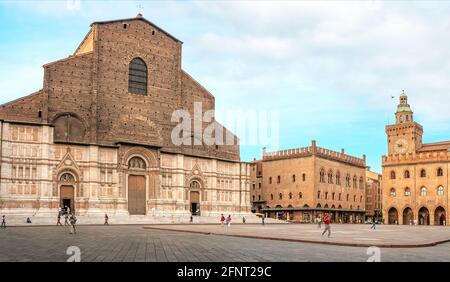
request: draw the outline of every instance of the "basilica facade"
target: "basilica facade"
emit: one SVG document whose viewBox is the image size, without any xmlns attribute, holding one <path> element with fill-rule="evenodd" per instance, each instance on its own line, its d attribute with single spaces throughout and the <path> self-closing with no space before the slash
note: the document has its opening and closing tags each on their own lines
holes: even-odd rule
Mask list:
<svg viewBox="0 0 450 282">
<path fill-rule="evenodd" d="M 188 216 L 192 215 L 213 216 L 223 213 L 242 215 L 250 212 L 249 164 L 240 161 L 238 138 L 216 121 L 203 122 L 201 114 L 215 108 L 215 97 L 181 68 L 182 42 L 146 19 L 139 15 L 134 18 L 92 23 L 90 30 L 74 53 L 67 58 L 44 65 L 44 79 L 42 89 L 32 94 L 0 106 L 0 213 L 10 216 L 33 217 L 54 216 L 60 207 L 68 207 L 78 215 L 98 215 L 106 213 L 118 216 L 140 215 L 147 216 Z M 202 130 L 214 123 L 217 135 L 226 136 L 234 142 L 226 144 L 205 144 L 198 133 L 183 134 L 188 140 L 180 145 L 173 142 L 173 130 L 179 123 L 172 118 L 173 112 L 181 109 L 193 116 L 192 123 L 200 124 Z M 194 114 L 194 103 L 201 103 L 200 118 Z"/>
<path fill-rule="evenodd" d="M 423 127 L 414 120 L 412 111 L 408 101 L 408 97 L 403 93 L 400 98 L 396 113 L 396 124 L 386 126 L 388 149 L 388 154 L 382 157 L 382 198 L 383 216 L 385 223 L 392 224 L 446 225 L 449 211 L 449 195 L 448 191 L 450 155 L 450 141 L 425 144 L 422 141 Z"/>
</svg>

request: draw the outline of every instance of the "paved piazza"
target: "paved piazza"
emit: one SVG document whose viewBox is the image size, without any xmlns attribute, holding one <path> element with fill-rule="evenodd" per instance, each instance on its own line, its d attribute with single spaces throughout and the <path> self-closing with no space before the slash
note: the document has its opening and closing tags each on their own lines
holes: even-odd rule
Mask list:
<svg viewBox="0 0 450 282">
<path fill-rule="evenodd" d="M 81 261 L 128 261 L 132 262 L 153 261 L 173 261 L 192 262 L 224 261 L 228 262 L 291 261 L 367 261 L 369 256 L 365 247 L 357 247 L 341 246 L 273 240 L 255 239 L 229 236 L 197 234 L 193 233 L 147 229 L 142 226 L 130 225 L 124 226 L 79 226 L 77 235 L 70 235 L 68 227 L 12 227 L 0 231 L 1 248 L 0 253 L 0 261 L 65 261 L 70 257 L 66 253 L 68 247 L 73 246 L 79 247 L 81 251 Z M 410 248 L 381 248 L 381 261 L 450 261 L 450 243 L 445 243 L 430 247 Z M 268 230 L 281 227 L 271 226 L 256 226 L 245 226 L 263 235 Z M 407 237 L 415 236 L 414 232 L 421 232 L 422 227 L 410 227 L 402 236 Z M 357 228 L 370 228 L 362 224 L 358 226 L 345 225 L 339 228 L 343 233 L 346 227 L 350 233 Z M 193 228 L 204 228 L 201 226 L 189 226 Z M 374 232 L 382 233 L 383 228 Z M 337 237 L 339 227 L 335 227 Z M 233 229 L 240 228 L 236 224 Z M 314 228 L 313 224 L 308 227 Z"/>
<path fill-rule="evenodd" d="M 377 225 L 376 230 L 370 229 L 371 225 L 351 224 L 331 224 L 332 235 L 329 239 L 327 236 L 321 236 L 321 231 L 318 226 L 311 224 L 272 224 L 263 226 L 252 224 L 238 224 L 228 228 L 223 227 L 218 224 L 216 225 L 152 225 L 144 228 L 150 228 L 168 230 L 174 230 L 208 234 L 235 236 L 251 238 L 266 239 L 280 239 L 288 241 L 292 241 L 308 243 L 312 242 L 317 243 L 350 246 L 371 247 L 369 246 L 390 247 L 407 247 L 430 246 L 440 243 L 450 241 L 450 228 L 442 226 L 415 226 L 393 225 Z"/>
</svg>

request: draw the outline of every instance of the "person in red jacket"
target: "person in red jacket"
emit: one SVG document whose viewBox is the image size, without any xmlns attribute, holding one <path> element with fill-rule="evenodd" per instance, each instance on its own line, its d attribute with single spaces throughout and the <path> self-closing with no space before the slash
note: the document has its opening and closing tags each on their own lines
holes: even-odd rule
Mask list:
<svg viewBox="0 0 450 282">
<path fill-rule="evenodd" d="M 323 218 L 323 222 L 325 226 L 325 228 L 322 234 L 322 237 L 328 230 L 328 236 L 329 238 L 331 233 L 330 224 L 330 218 L 327 212 Z"/>
</svg>

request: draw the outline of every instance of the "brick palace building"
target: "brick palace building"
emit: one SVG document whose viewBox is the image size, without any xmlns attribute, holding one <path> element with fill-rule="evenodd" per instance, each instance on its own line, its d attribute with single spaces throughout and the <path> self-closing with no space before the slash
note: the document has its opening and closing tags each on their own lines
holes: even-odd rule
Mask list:
<svg viewBox="0 0 450 282">
<path fill-rule="evenodd" d="M 396 124 L 386 126 L 388 154 L 382 157 L 383 214 L 386 223 L 395 224 L 445 225 L 448 217 L 449 205 L 449 197 L 448 189 L 449 185 L 450 141 L 426 144 L 422 143 L 423 130 L 422 126 L 414 121 L 412 112 L 407 97 L 404 93 L 400 97 L 400 101 L 395 114 L 396 118 Z"/>
<path fill-rule="evenodd" d="M 251 187 L 252 211 L 264 213 L 269 217 L 276 217 L 298 222 L 313 222 L 316 217 L 326 212 L 330 213 L 332 222 L 352 223 L 363 222 L 365 213 L 366 195 L 366 157 L 359 158 L 345 154 L 344 150 L 338 152 L 318 147 L 313 140 L 311 146 L 307 147 L 273 152 L 263 152 L 262 160 L 255 160 L 252 164 L 251 173 Z"/>
<path fill-rule="evenodd" d="M 74 53 L 67 58 L 44 65 L 44 79 L 42 89 L 32 94 L 0 106 L 0 212 L 10 218 L 19 217 L 22 222 L 26 217 L 43 218 L 50 216 L 55 219 L 59 206 L 69 206 L 77 215 L 103 218 L 104 213 L 117 217 L 130 215 L 188 217 L 192 214 L 215 217 L 222 212 L 237 215 L 244 215 L 250 212 L 249 164 L 240 162 L 238 138 L 218 124 L 225 136 L 232 136 L 233 145 L 212 145 L 200 144 L 176 146 L 171 142 L 171 133 L 176 123 L 171 122 L 171 115 L 175 110 L 184 109 L 193 114 L 193 102 L 201 102 L 203 112 L 216 108 L 214 96 L 182 69 L 182 42 L 139 15 L 134 18 L 92 23 L 90 30 Z M 190 134 L 191 141 L 199 137 L 194 134 Z M 210 124 L 202 123 L 202 129 Z"/>
</svg>

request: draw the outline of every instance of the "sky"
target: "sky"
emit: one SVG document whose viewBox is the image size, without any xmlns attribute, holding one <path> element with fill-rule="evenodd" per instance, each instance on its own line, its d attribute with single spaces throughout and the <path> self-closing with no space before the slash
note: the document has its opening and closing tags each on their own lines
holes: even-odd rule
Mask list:
<svg viewBox="0 0 450 282">
<path fill-rule="evenodd" d="M 163 1 L 63 1 L 0 1 L 0 104 L 29 94 L 42 88 L 43 74 L 42 65 L 71 55 L 89 30 L 89 25 L 95 21 L 134 17 L 138 12 L 183 42 L 182 68 L 214 95 L 218 112 L 229 110 L 248 110 L 279 113 L 279 149 L 285 149 L 309 146 L 314 138 L 319 146 L 338 151 L 344 148 L 346 153 L 360 157 L 366 153 L 368 165 L 375 171 L 381 172 L 381 157 L 387 150 L 385 126 L 394 122 L 394 112 L 402 89 L 407 93 L 416 121 L 424 126 L 424 143 L 450 140 L 450 1 L 285 1 Z M 241 159 L 247 161 L 261 157 L 262 145 L 241 146 Z"/>
</svg>

